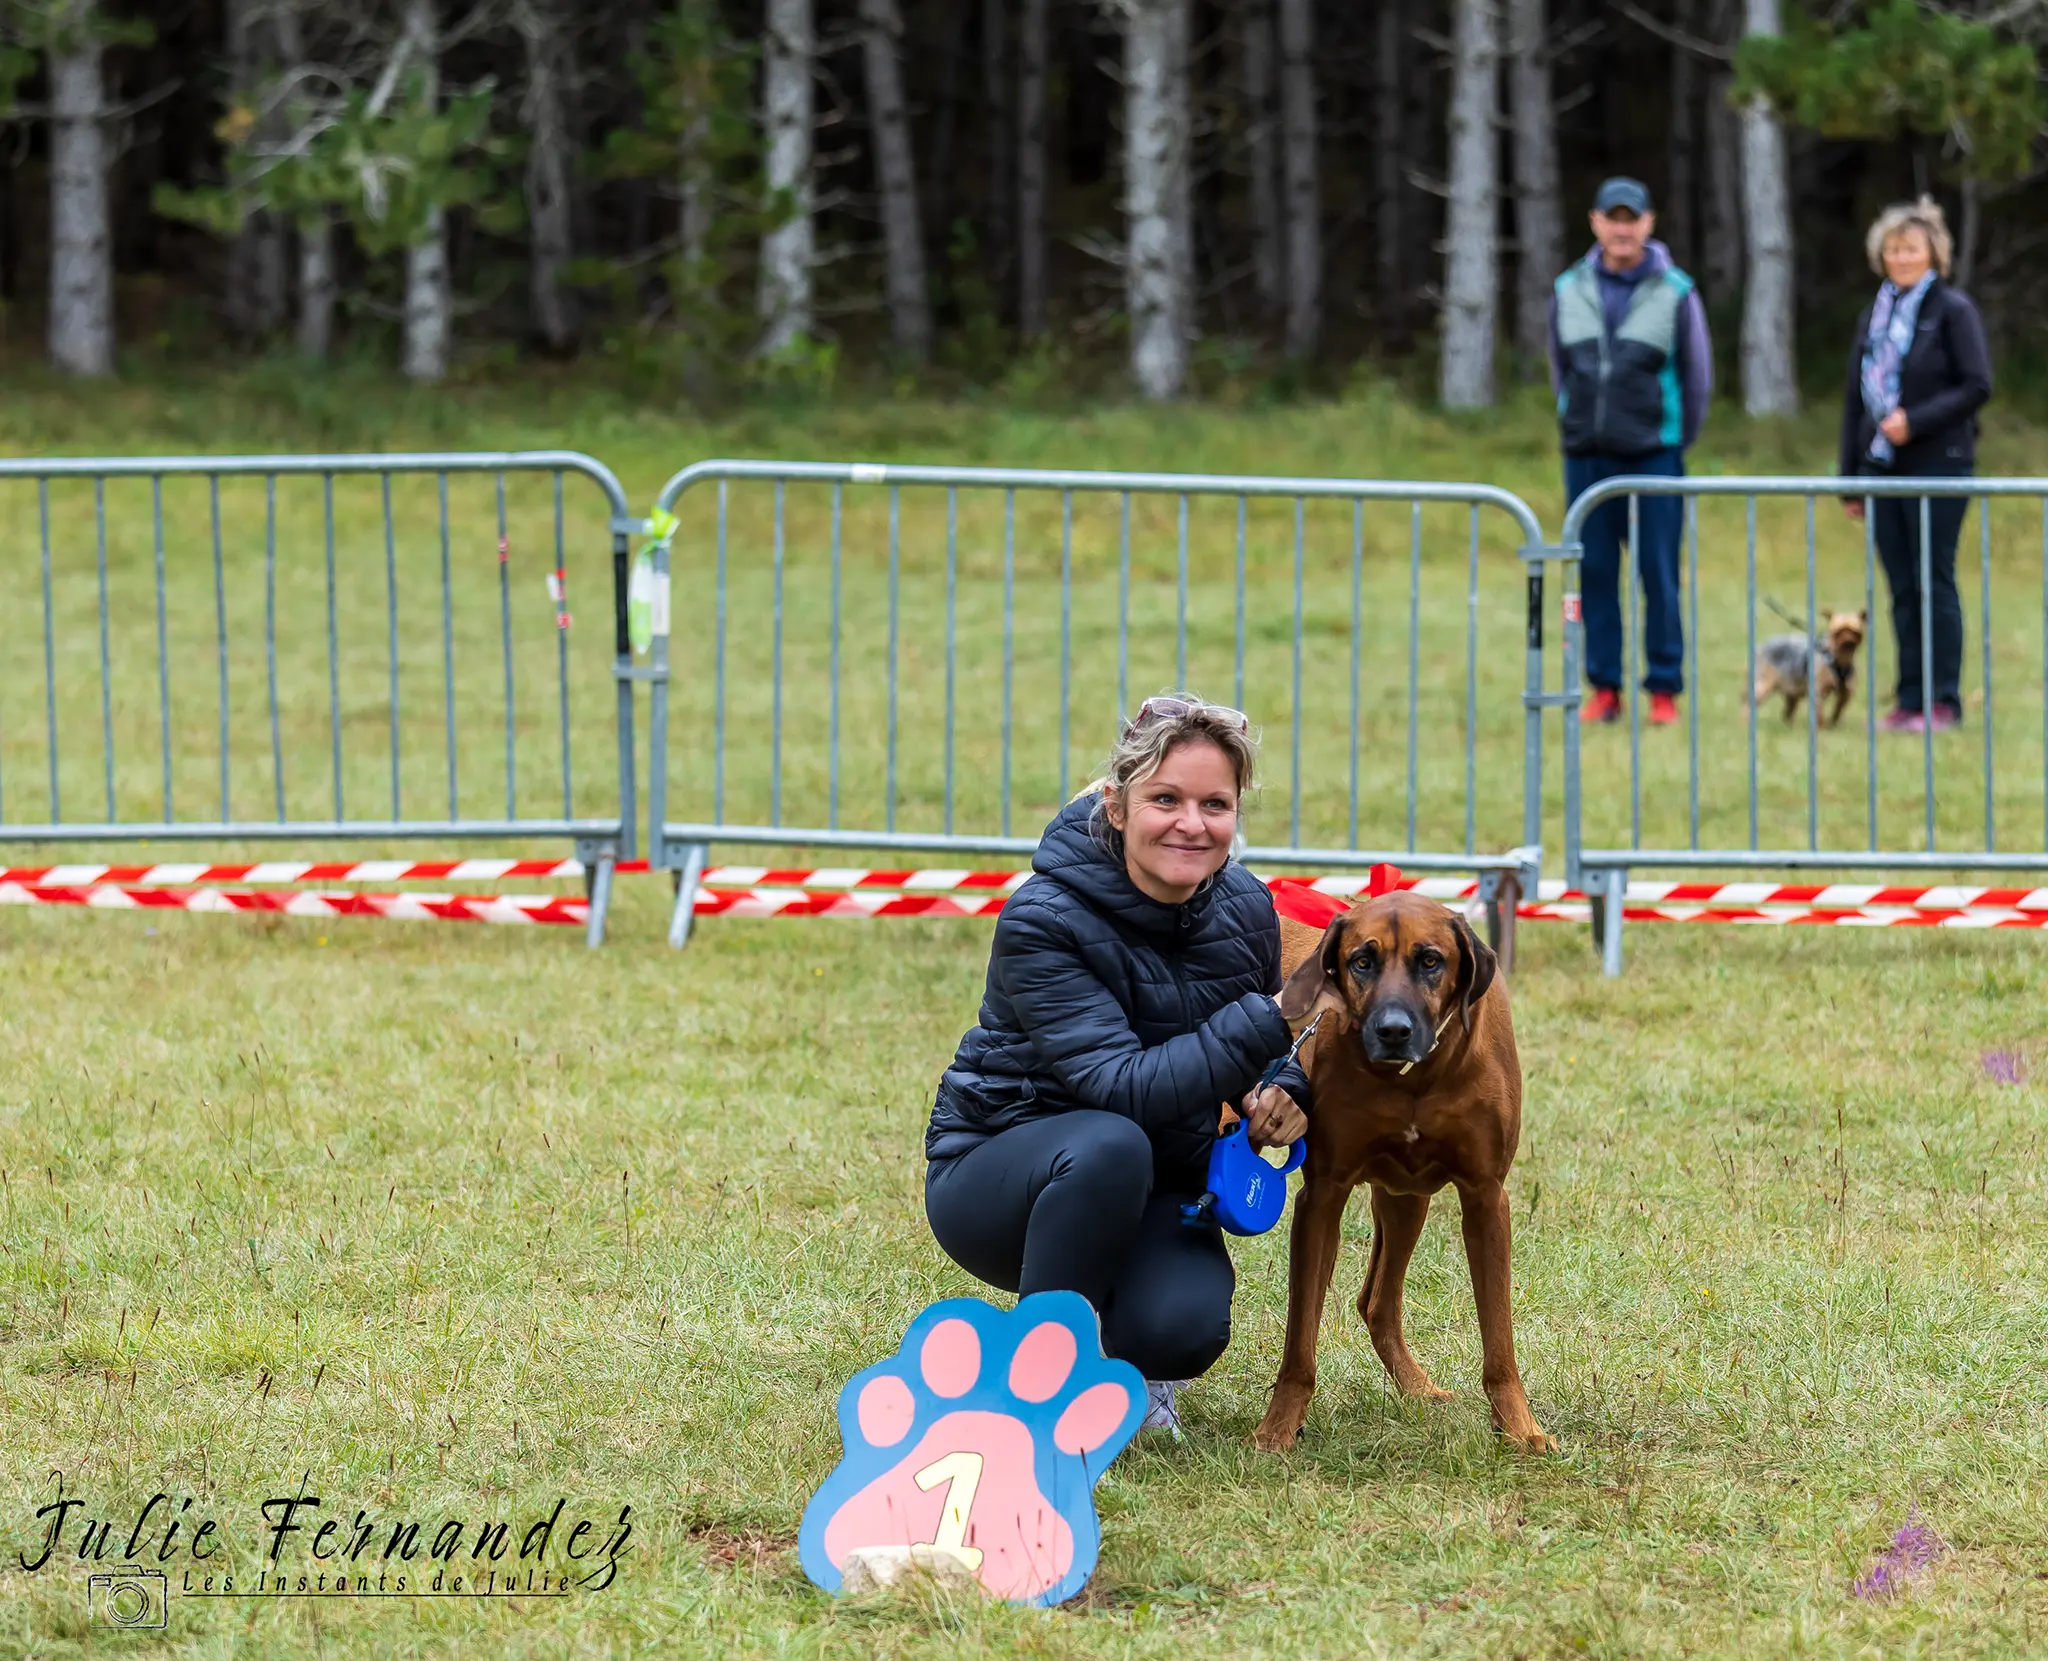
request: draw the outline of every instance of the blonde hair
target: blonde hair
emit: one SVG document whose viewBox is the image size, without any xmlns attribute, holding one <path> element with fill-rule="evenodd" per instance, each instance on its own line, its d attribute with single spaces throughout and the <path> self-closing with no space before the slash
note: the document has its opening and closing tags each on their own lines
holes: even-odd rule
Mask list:
<svg viewBox="0 0 2048 1661">
<path fill-rule="evenodd" d="M 1234 716 L 1188 692 L 1170 691 L 1157 695 L 1157 701 L 1176 700 L 1188 708 L 1126 723 L 1110 751 L 1103 773 L 1077 793 L 1077 798 L 1093 793 L 1099 797 L 1092 827 L 1099 838 L 1112 832 L 1105 807 L 1112 798 L 1126 810 L 1130 788 L 1155 774 L 1174 750 L 1191 743 L 1208 742 L 1220 749 L 1232 765 L 1241 805 L 1255 787 L 1258 741 L 1248 725 L 1239 726 Z M 1235 845 L 1244 844 L 1241 832 Z"/>
<path fill-rule="evenodd" d="M 1885 275 L 1883 252 L 1885 243 L 1893 237 L 1916 228 L 1926 237 L 1935 269 L 1944 280 L 1950 274 L 1953 245 L 1942 208 L 1932 197 L 1922 195 L 1917 201 L 1890 205 L 1873 222 L 1866 235 L 1866 251 L 1871 270 L 1881 276 Z"/>
</svg>

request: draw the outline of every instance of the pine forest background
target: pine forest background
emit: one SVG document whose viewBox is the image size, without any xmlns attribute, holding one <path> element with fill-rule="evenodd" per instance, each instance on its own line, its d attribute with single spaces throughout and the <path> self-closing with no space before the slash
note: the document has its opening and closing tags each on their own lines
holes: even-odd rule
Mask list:
<svg viewBox="0 0 2048 1661">
<path fill-rule="evenodd" d="M 621 373 L 651 394 L 702 403 L 760 388 L 870 384 L 1184 396 L 1239 378 L 1310 391 L 1367 370 L 1406 376 L 1453 408 L 1483 406 L 1542 371 L 1543 313 L 1553 275 L 1587 245 L 1584 210 L 1600 177 L 1626 170 L 1654 188 L 1662 235 L 1708 298 L 1723 384 L 1761 415 L 1833 389 L 1846 325 L 1871 288 L 1861 237 L 1878 207 L 1924 189 L 1943 199 L 1958 235 L 1957 277 L 1983 301 L 2007 394 L 2048 345 L 2039 42 L 2048 35 L 2048 0 L 1922 5 L 1906 0 L 721 0 L 0 0 L 6 164 L 0 175 L 0 358 L 98 377 L 168 359 L 270 355 L 376 360 L 425 383 L 554 356 Z"/>
</svg>

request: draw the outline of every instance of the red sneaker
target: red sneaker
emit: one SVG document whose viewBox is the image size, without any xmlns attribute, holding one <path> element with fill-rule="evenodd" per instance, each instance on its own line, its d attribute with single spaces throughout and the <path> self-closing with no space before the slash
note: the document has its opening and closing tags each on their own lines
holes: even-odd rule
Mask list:
<svg viewBox="0 0 2048 1661">
<path fill-rule="evenodd" d="M 1672 725 L 1679 721 L 1679 712 L 1674 695 L 1663 692 L 1653 692 L 1650 697 L 1649 723 L 1653 725 Z"/>
<path fill-rule="evenodd" d="M 1580 717 L 1582 724 L 1609 723 L 1617 721 L 1621 714 L 1621 702 L 1618 690 L 1595 687 L 1581 704 Z"/>
</svg>

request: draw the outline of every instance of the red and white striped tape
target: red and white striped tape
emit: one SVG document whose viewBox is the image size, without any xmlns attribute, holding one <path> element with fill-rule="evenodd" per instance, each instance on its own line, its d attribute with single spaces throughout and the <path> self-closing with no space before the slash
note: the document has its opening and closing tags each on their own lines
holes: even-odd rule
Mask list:
<svg viewBox="0 0 2048 1661">
<path fill-rule="evenodd" d="M 914 893 L 940 893 L 964 890 L 1012 892 L 1032 874 L 1028 871 L 981 871 L 954 869 L 888 870 L 857 868 L 775 868 L 729 865 L 707 868 L 700 881 L 705 888 L 759 889 L 818 891 L 876 889 L 901 890 Z"/>
<path fill-rule="evenodd" d="M 746 917 L 810 916 L 861 919 L 884 917 L 962 918 L 995 916 L 1002 910 L 1006 896 L 997 894 L 955 896 L 941 893 L 896 893 L 838 890 L 814 891 L 801 888 L 764 886 L 739 889 L 699 889 L 694 906 L 695 914 Z"/>
<path fill-rule="evenodd" d="M 1938 927 L 1972 929 L 2009 928 L 2048 928 L 2048 911 L 2002 907 L 1972 908 L 1874 907 L 1851 909 L 1815 909 L 1796 907 L 1636 906 L 1624 903 L 1624 922 L 1664 922 L 1752 926 Z M 1564 901 L 1531 903 L 1518 907 L 1519 918 L 1587 923 L 1592 906 L 1577 896 Z"/>
<path fill-rule="evenodd" d="M 241 889 L 198 885 L 579 878 L 585 867 L 575 859 L 473 858 L 441 861 L 269 862 L 236 865 L 165 863 L 146 866 L 68 865 L 0 869 L 0 905 L 59 904 L 104 908 L 266 913 L 317 918 L 354 917 L 583 925 L 588 906 L 581 897 Z M 1624 900 L 1623 920 L 1751 925 L 1930 926 L 1961 928 L 2048 927 L 2048 888 L 1630 881 Z M 735 917 L 956 918 L 995 916 L 1029 871 L 720 866 L 705 871 L 694 905 L 698 915 Z M 1546 881 L 1517 911 L 1523 919 L 1585 922 L 1591 913 L 1587 895 Z M 1469 904 L 1480 895 L 1477 879 L 1389 875 L 1380 881 L 1451 904 Z M 1333 899 L 1347 899 L 1372 889 L 1371 873 L 1281 879 Z M 645 860 L 619 863 L 619 873 L 646 872 Z"/>
<path fill-rule="evenodd" d="M 588 919 L 587 900 L 553 895 L 373 894 L 354 891 L 252 890 L 217 887 L 173 887 L 115 883 L 32 884 L 0 879 L 0 905 L 65 905 L 122 910 L 175 910 L 217 913 L 264 913 L 306 918 L 377 917 L 398 920 L 438 920 L 514 924 L 584 925 Z"/>
<path fill-rule="evenodd" d="M 1946 913 L 1984 908 L 2048 913 L 2048 887 L 2024 889 L 1942 885 L 1903 887 L 1857 884 L 1800 885 L 1751 882 L 1716 883 L 1632 881 L 1627 884 L 1625 901 L 1645 905 L 1706 905 L 1744 908 L 1789 905 L 1817 911 L 1852 911 L 1873 908 L 1904 908 Z"/>
<path fill-rule="evenodd" d="M 582 878 L 586 870 L 578 859 L 469 858 L 443 861 L 273 862 L 242 864 L 159 863 L 145 866 L 65 865 L 0 869 L 0 883 L 68 887 L 108 883 L 133 886 L 184 886 L 203 883 L 246 883 L 275 884 L 304 882 L 489 881 L 508 879 Z M 618 874 L 644 873 L 650 868 L 646 860 L 621 861 L 614 867 Z"/>
<path fill-rule="evenodd" d="M 1747 909 L 1788 905 L 1812 912 L 1858 912 L 1875 907 L 1948 913 L 1986 909 L 2048 914 L 2048 888 L 2003 888 L 1944 885 L 1905 887 L 1845 883 L 1818 885 L 1724 882 L 1630 881 L 1624 900 L 1637 906 L 1723 906 Z M 1031 874 L 1027 872 L 944 870 L 895 871 L 859 868 L 780 868 L 721 866 L 708 869 L 702 880 L 707 888 L 792 890 L 806 892 L 884 889 L 915 893 L 951 892 L 964 889 L 1010 894 Z M 1480 896 L 1480 883 L 1474 878 L 1399 876 L 1397 887 L 1448 903 L 1471 902 Z M 1363 872 L 1286 879 L 1328 896 L 1347 899 L 1370 890 L 1371 876 Z M 1557 881 L 1544 881 L 1536 895 L 1525 900 L 1526 914 L 1541 915 L 1542 905 L 1583 904 L 1587 896 Z"/>
</svg>

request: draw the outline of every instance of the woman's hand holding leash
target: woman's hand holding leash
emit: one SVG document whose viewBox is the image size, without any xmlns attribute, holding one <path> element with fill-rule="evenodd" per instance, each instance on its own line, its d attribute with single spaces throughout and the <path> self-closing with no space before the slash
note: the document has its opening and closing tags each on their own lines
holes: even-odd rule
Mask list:
<svg viewBox="0 0 2048 1661">
<path fill-rule="evenodd" d="M 1273 1146 L 1290 1146 L 1305 1135 L 1308 1125 L 1305 1114 L 1291 1096 L 1277 1085 L 1256 1088 L 1246 1094 L 1238 1108 L 1240 1116 L 1248 1121 L 1247 1138 L 1255 1150 Z"/>
</svg>

